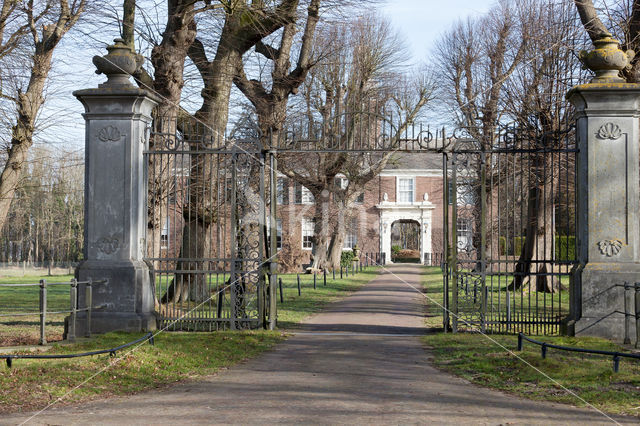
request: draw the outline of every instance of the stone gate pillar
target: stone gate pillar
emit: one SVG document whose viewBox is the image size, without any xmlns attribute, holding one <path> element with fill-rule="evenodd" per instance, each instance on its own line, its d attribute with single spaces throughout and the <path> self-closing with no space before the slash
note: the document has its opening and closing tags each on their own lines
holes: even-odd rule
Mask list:
<svg viewBox="0 0 640 426">
<path fill-rule="evenodd" d="M 114 45 L 107 48 L 109 54 L 104 57 L 93 57 L 98 73 L 105 73 L 109 80 L 97 88 L 80 90 L 73 93 L 85 107 L 86 134 L 85 147 L 85 191 L 84 260 L 76 270 L 78 280 L 106 280 L 105 284 L 93 284 L 93 307 L 102 307 L 92 312 L 91 333 L 97 333 L 117 330 L 143 331 L 155 328 L 153 284 L 150 280 L 148 266 L 142 261 L 146 228 L 145 200 L 147 195 L 147 179 L 143 159 L 143 152 L 152 110 L 157 103 L 156 97 L 132 85 L 128 77 L 140 64 L 141 58 L 131 52 L 121 39 L 116 39 Z M 80 317 L 77 323 L 77 335 L 81 336 L 86 333 L 86 322 Z M 86 307 L 85 290 L 79 288 L 79 308 Z"/>
<path fill-rule="evenodd" d="M 581 57 L 586 65 L 597 73 L 591 83 L 575 87 L 568 94 L 569 101 L 575 106 L 577 116 L 576 129 L 579 152 L 577 160 L 577 238 L 579 266 L 572 273 L 569 334 L 598 336 L 622 341 L 624 336 L 624 289 L 619 285 L 640 281 L 639 176 L 640 84 L 626 84 L 617 73 L 628 64 L 629 56 L 618 49 L 618 42 L 608 35 L 595 42 L 597 48 L 590 53 L 582 52 Z M 635 324 L 630 334 L 635 337 Z"/>
</svg>

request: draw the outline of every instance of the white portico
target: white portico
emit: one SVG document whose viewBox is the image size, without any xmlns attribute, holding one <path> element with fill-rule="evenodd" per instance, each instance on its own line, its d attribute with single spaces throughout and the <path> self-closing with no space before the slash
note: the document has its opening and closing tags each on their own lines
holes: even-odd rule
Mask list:
<svg viewBox="0 0 640 426">
<path fill-rule="evenodd" d="M 388 201 L 388 194 L 385 193 L 382 201 L 376 206 L 380 212 L 380 249 L 384 256 L 387 263 L 391 263 L 391 229 L 394 222 L 402 220 L 404 221 L 409 220 L 417 222 L 420 226 L 420 258 L 424 262 L 426 253 L 432 253 L 432 212 L 435 208 L 434 204 L 428 200 L 428 194 L 424 193 L 421 201 L 402 201 L 394 202 Z"/>
</svg>

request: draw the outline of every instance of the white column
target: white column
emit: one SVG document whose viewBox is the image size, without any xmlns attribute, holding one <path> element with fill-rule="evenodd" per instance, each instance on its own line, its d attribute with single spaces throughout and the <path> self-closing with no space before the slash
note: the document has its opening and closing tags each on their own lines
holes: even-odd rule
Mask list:
<svg viewBox="0 0 640 426">
<path fill-rule="evenodd" d="M 383 213 L 381 221 L 382 234 L 381 235 L 381 251 L 384 255 L 386 263 L 392 263 L 391 260 L 391 221 L 388 220 Z"/>
</svg>

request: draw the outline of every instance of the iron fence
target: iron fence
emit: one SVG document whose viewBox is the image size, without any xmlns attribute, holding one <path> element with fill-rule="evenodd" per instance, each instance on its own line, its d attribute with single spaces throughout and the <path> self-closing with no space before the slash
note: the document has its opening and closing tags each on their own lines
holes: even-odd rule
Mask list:
<svg viewBox="0 0 640 426">
<path fill-rule="evenodd" d="M 572 131 L 551 135 L 528 135 L 514 127 L 506 129 L 490 145 L 471 138 L 457 140 L 445 154 L 446 180 L 445 184 L 447 233 L 444 250 L 449 254 L 444 275 L 445 283 L 445 298 L 454 315 L 444 319 L 453 330 L 476 328 L 490 332 L 541 334 L 555 334 L 559 332 L 562 321 L 569 313 L 569 287 L 572 268 L 576 263 L 575 219 L 576 205 L 575 161 L 577 152 Z"/>
</svg>

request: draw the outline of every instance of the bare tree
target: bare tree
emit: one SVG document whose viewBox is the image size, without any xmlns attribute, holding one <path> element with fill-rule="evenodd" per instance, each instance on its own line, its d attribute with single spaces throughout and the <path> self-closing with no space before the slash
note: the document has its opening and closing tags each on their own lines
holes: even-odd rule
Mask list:
<svg viewBox="0 0 640 426">
<path fill-rule="evenodd" d="M 458 126 L 465 129 L 474 141 L 473 149 L 490 150 L 494 143 L 499 123 L 504 116 L 503 100 L 505 84 L 511 76 L 524 61 L 527 43 L 526 30 L 522 26 L 526 20 L 522 19 L 529 12 L 523 2 L 501 1 L 484 16 L 459 22 L 443 35 L 436 47 L 436 51 L 442 59 L 439 65 L 439 75 L 443 83 L 443 95 L 450 113 Z M 468 247 L 470 252 L 481 253 L 481 200 L 484 191 L 486 202 L 491 200 L 491 188 L 489 184 L 482 184 L 482 165 L 479 160 L 471 166 L 476 177 L 473 182 L 467 182 L 464 187 L 468 197 L 476 200 L 466 212 L 473 225 L 473 247 Z M 490 156 L 484 165 L 488 170 L 492 169 Z"/>
<path fill-rule="evenodd" d="M 276 3 L 257 1 L 221 1 L 224 20 L 219 37 L 214 43 L 206 44 L 203 37 L 197 37 L 189 47 L 188 55 L 198 70 L 203 83 L 202 95 L 203 103 L 194 116 L 195 121 L 203 125 L 193 128 L 191 137 L 197 136 L 198 142 L 189 148 L 195 150 L 217 148 L 223 145 L 228 118 L 231 91 L 238 64 L 244 54 L 261 40 L 291 22 L 295 21 L 299 0 L 281 0 Z M 190 157 L 190 170 L 188 190 L 190 202 L 183 214 L 185 221 L 179 258 L 186 259 L 179 262 L 177 269 L 190 272 L 177 274 L 167 292 L 162 298 L 162 302 L 189 300 L 198 300 L 206 297 L 206 275 L 198 271 L 204 270 L 202 259 L 210 253 L 211 227 L 217 220 L 218 199 L 211 187 L 211 182 L 216 182 L 218 167 L 204 155 L 194 152 Z M 213 50 L 213 60 L 208 59 Z"/>
<path fill-rule="evenodd" d="M 525 189 L 525 198 L 521 201 L 527 205 L 523 219 L 524 243 L 516 266 L 512 288 L 519 288 L 528 282 L 533 282 L 536 291 L 556 292 L 561 284 L 551 273 L 555 240 L 554 213 L 559 194 L 560 175 L 566 175 L 571 164 L 559 161 L 556 155 L 546 151 L 563 148 L 570 130 L 569 119 L 570 111 L 564 97 L 569 89 L 580 80 L 580 65 L 573 51 L 565 45 L 576 32 L 578 23 L 573 10 L 565 3 L 552 0 L 530 0 L 523 3 L 529 13 L 521 17 L 523 33 L 522 37 L 527 39 L 526 60 L 518 68 L 506 84 L 506 90 L 503 99 L 506 114 L 515 120 L 517 127 L 519 148 L 539 150 L 543 152 L 527 155 L 526 171 L 518 176 L 519 181 Z M 493 181 L 500 181 L 498 175 Z M 493 170 L 499 175 L 500 170 Z"/>
<path fill-rule="evenodd" d="M 315 198 L 314 223 L 313 268 L 320 269 L 339 264 L 349 211 L 366 184 L 378 175 L 392 155 L 394 147 L 408 124 L 414 120 L 433 92 L 433 87 L 421 80 L 416 84 L 400 85 L 405 79 L 397 69 L 403 62 L 403 50 L 398 37 L 387 20 L 368 14 L 342 24 L 331 26 L 322 31 L 316 44 L 325 55 L 311 72 L 308 80 L 302 88 L 301 112 L 295 118 L 304 120 L 304 126 L 297 132 L 301 138 L 314 138 L 320 146 L 340 145 L 344 147 L 373 146 L 375 137 L 382 137 L 381 128 L 394 130 L 389 133 L 388 153 L 327 152 L 310 155 L 288 154 L 282 158 L 280 169 L 284 174 L 308 188 Z M 380 121 L 388 121 L 391 110 L 397 114 L 392 127 Z M 338 184 L 335 177 L 342 173 L 347 179 L 348 185 Z"/>
<path fill-rule="evenodd" d="M 37 117 L 44 101 L 43 93 L 51 67 L 53 53 L 63 37 L 76 23 L 84 11 L 86 0 L 49 0 L 39 3 L 30 0 L 14 5 L 11 1 L 3 3 L 2 12 L 7 14 L 2 29 L 10 32 L 2 35 L 2 39 L 9 43 L 18 43 L 17 39 L 21 39 L 20 45 L 30 50 L 23 74 L 29 76 L 25 88 L 23 83 L 18 81 L 15 96 L 3 92 L 3 98 L 11 100 L 14 104 L 17 117 L 11 133 L 11 146 L 0 179 L 0 230 L 3 227 L 11 204 L 28 151 L 32 144 Z M 23 22 L 13 33 L 7 21 Z M 25 24 L 28 29 L 28 36 L 22 37 Z"/>
</svg>

